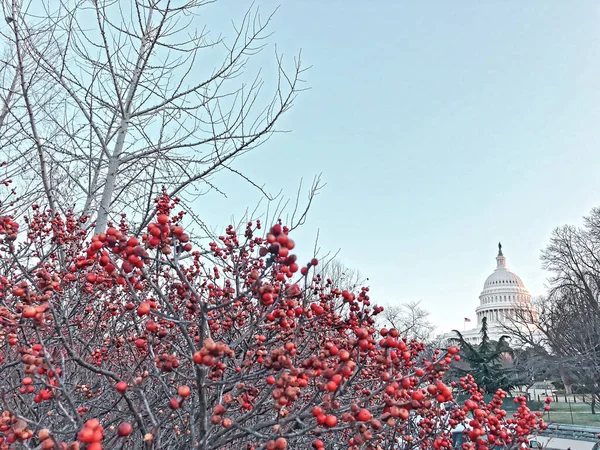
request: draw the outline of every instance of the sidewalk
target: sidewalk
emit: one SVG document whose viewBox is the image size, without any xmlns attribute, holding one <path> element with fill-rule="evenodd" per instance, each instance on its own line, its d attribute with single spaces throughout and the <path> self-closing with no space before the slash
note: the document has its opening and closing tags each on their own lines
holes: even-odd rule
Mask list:
<svg viewBox="0 0 600 450">
<path fill-rule="evenodd" d="M 542 436 L 535 437 L 539 443 L 544 445 L 544 449 L 551 450 L 566 450 L 570 448 L 572 450 L 592 450 L 595 443 L 594 442 L 590 442 L 575 440 L 555 438 L 550 438 Z"/>
</svg>

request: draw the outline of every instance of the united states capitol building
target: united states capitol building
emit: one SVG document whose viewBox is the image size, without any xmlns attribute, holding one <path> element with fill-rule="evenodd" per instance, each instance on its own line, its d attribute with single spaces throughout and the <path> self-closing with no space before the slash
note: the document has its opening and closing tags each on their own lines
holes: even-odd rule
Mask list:
<svg viewBox="0 0 600 450">
<path fill-rule="evenodd" d="M 533 312 L 532 317 L 537 317 L 532 307 L 531 296 L 520 277 L 508 269 L 506 259 L 502 251 L 502 245 L 499 243 L 496 261 L 496 268 L 492 274 L 488 276 L 484 284 L 483 289 L 479 297 L 480 303 L 476 310 L 476 327 L 460 332 L 466 341 L 472 344 L 478 344 L 480 340 L 481 323 L 483 318 L 487 317 L 488 329 L 488 334 L 491 340 L 498 340 L 501 336 L 509 334 L 504 325 L 515 326 L 514 317 L 523 317 L 523 313 L 517 315 L 517 311 L 528 310 Z M 449 340 L 457 338 L 456 333 L 450 332 L 440 336 L 442 340 Z"/>
</svg>

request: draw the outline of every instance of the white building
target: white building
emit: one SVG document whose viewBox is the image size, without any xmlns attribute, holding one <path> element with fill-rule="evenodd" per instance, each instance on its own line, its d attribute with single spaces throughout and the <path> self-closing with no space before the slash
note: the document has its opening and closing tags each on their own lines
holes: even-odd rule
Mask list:
<svg viewBox="0 0 600 450">
<path fill-rule="evenodd" d="M 499 243 L 499 251 L 496 258 L 497 266 L 493 273 L 486 279 L 483 289 L 479 297 L 480 303 L 475 311 L 477 320 L 476 327 L 461 332 L 465 340 L 472 344 L 478 344 L 480 339 L 481 322 L 483 318 L 487 316 L 488 334 L 491 340 L 497 340 L 507 333 L 501 324 L 509 322 L 517 310 L 532 309 L 531 296 L 520 277 L 507 268 L 506 259 L 502 252 L 502 247 Z M 457 338 L 455 333 L 451 332 L 443 334 L 442 339 L 447 340 Z"/>
</svg>

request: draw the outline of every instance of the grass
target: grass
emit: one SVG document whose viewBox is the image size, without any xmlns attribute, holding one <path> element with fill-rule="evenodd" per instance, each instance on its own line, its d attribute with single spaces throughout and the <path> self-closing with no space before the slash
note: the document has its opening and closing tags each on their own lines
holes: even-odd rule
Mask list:
<svg viewBox="0 0 600 450">
<path fill-rule="evenodd" d="M 544 420 L 549 423 L 570 424 L 595 427 L 600 427 L 600 404 L 597 408 L 597 414 L 592 414 L 590 404 L 581 402 L 574 403 L 560 402 L 551 402 L 551 411 L 548 413 L 544 413 Z M 516 412 L 518 406 L 514 403 L 513 398 L 506 398 L 504 402 L 503 407 L 507 413 L 511 415 Z M 536 401 L 528 401 L 528 407 L 533 411 L 544 411 L 544 403 Z M 485 396 L 486 403 L 491 401 L 492 396 Z M 458 396 L 458 400 L 465 400 L 464 396 Z"/>
<path fill-rule="evenodd" d="M 583 403 L 576 403 L 554 402 L 551 405 L 551 412 L 544 414 L 544 419 L 548 422 L 566 424 L 571 424 L 587 426 L 600 427 L 600 411 L 597 407 L 597 414 L 591 414 L 591 405 Z"/>
</svg>

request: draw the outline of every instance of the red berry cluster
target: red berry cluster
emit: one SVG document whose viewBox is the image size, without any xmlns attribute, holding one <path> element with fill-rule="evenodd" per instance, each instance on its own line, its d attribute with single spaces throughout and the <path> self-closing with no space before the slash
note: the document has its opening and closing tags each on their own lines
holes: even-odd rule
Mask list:
<svg viewBox="0 0 600 450">
<path fill-rule="evenodd" d="M 34 381 L 31 376 L 27 376 L 22 379 L 22 386 L 19 391 L 23 394 L 30 394 L 37 393 L 32 400 L 37 403 L 55 398 L 51 388 L 58 386 L 57 375 L 61 375 L 61 369 L 58 367 L 51 369 L 43 358 L 43 347 L 39 344 L 34 344 L 30 349 L 24 348 L 19 349 L 21 355 L 21 361 L 24 366 L 24 372 L 28 375 L 37 375 L 38 378 L 42 378 L 43 383 L 39 384 L 44 387 L 36 393 Z"/>
<path fill-rule="evenodd" d="M 233 358 L 234 352 L 226 345 L 220 342 L 214 342 L 214 340 L 210 338 L 206 338 L 203 343 L 203 347 L 193 355 L 193 359 L 196 364 L 202 364 L 211 367 L 215 366 L 218 369 L 224 370 L 226 365 L 216 359 L 226 355 Z"/>
<path fill-rule="evenodd" d="M 6 238 L 13 241 L 17 239 L 19 228 L 19 224 L 15 222 L 11 216 L 0 216 L 0 235 L 6 235 Z"/>
<path fill-rule="evenodd" d="M 262 258 L 270 253 L 276 257 L 281 266 L 279 270 L 282 276 L 290 278 L 300 269 L 297 263 L 296 264 L 297 255 L 288 253 L 296 247 L 294 241 L 288 237 L 289 229 L 281 224 L 275 224 L 267 235 L 266 240 L 267 246 L 259 248 L 259 254 Z"/>
<path fill-rule="evenodd" d="M 227 409 L 225 405 L 222 403 L 216 406 L 213 410 L 213 415 L 211 418 L 211 422 L 215 425 L 221 424 L 221 426 L 225 428 L 229 428 L 232 424 L 232 419 L 223 417 Z M 225 402 L 229 403 L 230 399 L 230 395 L 227 395 L 223 398 Z"/>
<path fill-rule="evenodd" d="M 97 252 L 105 248 L 110 251 L 103 251 L 98 259 L 100 266 L 102 266 L 108 274 L 112 274 L 115 270 L 115 266 L 111 261 L 109 252 L 119 256 L 123 259 L 122 266 L 122 270 L 126 273 L 131 273 L 134 267 L 141 269 L 148 260 L 149 256 L 147 251 L 141 246 L 139 240 L 133 236 L 128 237 L 122 231 L 118 230 L 113 227 L 109 227 L 106 232 L 92 237 L 92 241 L 90 246 L 87 251 L 88 262 L 80 262 L 80 265 L 89 264 L 89 260 L 95 260 L 97 257 Z M 91 283 L 97 281 L 88 279 Z M 93 276 L 96 274 L 88 274 Z"/>
<path fill-rule="evenodd" d="M 46 429 L 41 429 L 38 433 L 38 438 L 41 442 L 41 446 L 42 450 L 52 450 L 56 448 L 56 444 L 55 440 L 51 437 L 50 430 Z M 59 448 L 65 449 L 68 448 L 66 444 L 62 443 Z"/>
<path fill-rule="evenodd" d="M 97 419 L 90 419 L 85 423 L 83 428 L 79 432 L 77 436 L 78 441 L 87 444 L 87 450 L 102 450 L 103 447 L 101 443 L 104 437 L 104 430 L 100 423 Z"/>
<path fill-rule="evenodd" d="M 294 374 L 290 372 L 282 372 L 280 377 L 276 381 L 272 380 L 275 387 L 271 394 L 272 397 L 275 402 L 274 408 L 278 410 L 291 405 L 298 400 L 301 393 L 301 389 L 307 386 L 308 382 L 308 377 L 304 374 Z"/>
<path fill-rule="evenodd" d="M 155 357 L 155 361 L 156 367 L 164 373 L 169 373 L 176 369 L 180 366 L 180 363 L 176 356 L 168 354 L 160 354 Z"/>
<path fill-rule="evenodd" d="M 272 440 L 267 441 L 265 445 L 266 450 L 284 450 L 288 448 L 288 444 L 286 439 L 282 437 L 279 437 L 278 439 Z"/>
<path fill-rule="evenodd" d="M 11 412 L 5 410 L 0 417 L 0 431 L 5 437 L 7 444 L 13 444 L 18 441 L 25 441 L 29 439 L 33 436 L 33 431 L 29 429 L 27 422 L 19 418 Z M 1 437 L 0 444 L 4 443 Z"/>
<path fill-rule="evenodd" d="M 148 248 L 152 249 L 156 248 L 160 248 L 163 254 L 171 254 L 173 243 L 177 242 L 182 244 L 176 248 L 186 251 L 192 251 L 192 246 L 189 242 L 190 238 L 184 231 L 183 227 L 179 225 L 171 225 L 169 216 L 166 214 L 159 214 L 157 217 L 157 221 L 149 224 L 147 228 L 148 232 L 142 236 L 142 240 L 146 242 Z"/>
</svg>

